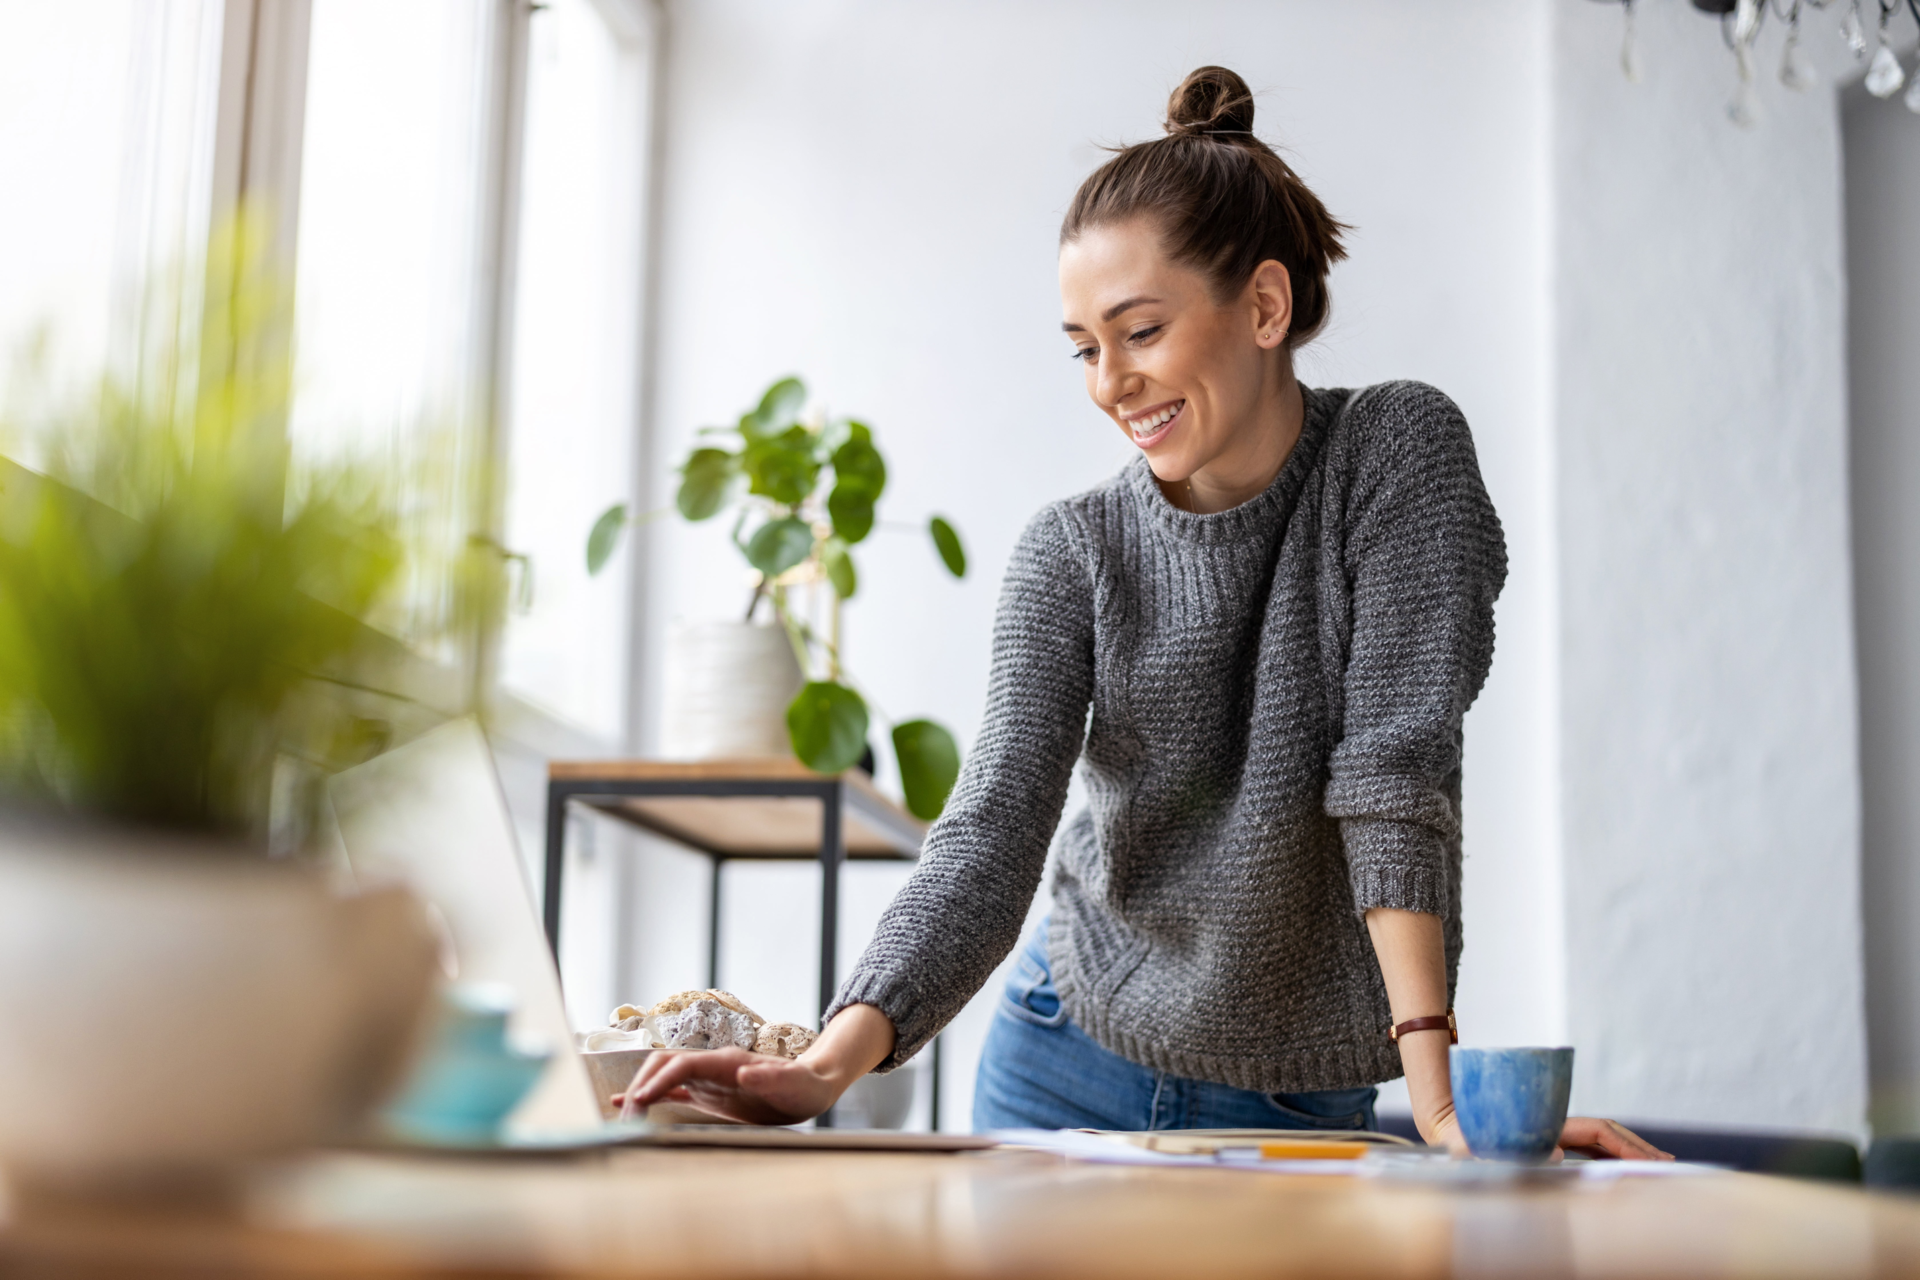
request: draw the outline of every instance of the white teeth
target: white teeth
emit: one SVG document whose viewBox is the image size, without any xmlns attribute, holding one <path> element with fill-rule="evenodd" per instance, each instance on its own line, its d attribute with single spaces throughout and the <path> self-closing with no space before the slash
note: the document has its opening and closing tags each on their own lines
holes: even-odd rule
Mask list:
<svg viewBox="0 0 1920 1280">
<path fill-rule="evenodd" d="M 1130 424 L 1133 434 L 1140 438 L 1144 438 L 1152 434 L 1178 413 L 1184 405 L 1183 401 L 1167 407 L 1148 417 Z"/>
</svg>

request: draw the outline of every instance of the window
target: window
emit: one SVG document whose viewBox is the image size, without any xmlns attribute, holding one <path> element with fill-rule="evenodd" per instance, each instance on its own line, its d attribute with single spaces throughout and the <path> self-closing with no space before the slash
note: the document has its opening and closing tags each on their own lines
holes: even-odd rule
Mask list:
<svg viewBox="0 0 1920 1280">
<path fill-rule="evenodd" d="M 590 579 L 583 563 L 586 535 L 596 513 L 629 497 L 634 476 L 646 114 L 646 32 L 632 9 L 588 0 L 553 0 L 531 15 L 513 305 L 508 422 L 506 545 L 529 558 L 532 570 L 526 608 L 508 619 L 500 675 L 506 687 L 569 721 L 616 741 L 625 735 L 629 576 L 622 561 Z"/>
<path fill-rule="evenodd" d="M 0 17 L 0 166 L 9 192 L 0 212 L 8 252 L 0 253 L 0 363 L 8 402 L 0 410 L 18 421 L 82 394 L 104 368 L 135 380 L 184 335 L 193 314 L 192 265 L 205 241 L 210 196 L 222 7 L 216 0 L 96 0 L 92 3 L 12 5 Z"/>
<path fill-rule="evenodd" d="M 538 858 L 548 757 L 606 754 L 626 736 L 629 564 L 588 580 L 583 547 L 595 513 L 631 495 L 635 466 L 654 0 L 41 0 L 0 8 L 0 176 L 0 426 L 74 406 L 103 368 L 132 379 L 196 336 L 210 230 L 243 204 L 263 219 L 267 254 L 293 278 L 293 396 L 284 430 L 294 464 L 373 452 L 400 466 L 412 528 L 448 551 L 478 547 L 515 565 L 521 604 L 486 635 L 449 638 L 437 628 L 452 589 L 445 559 L 417 570 L 392 628 L 413 644 L 366 694 L 369 710 L 405 734 L 486 703 L 500 776 L 529 858 Z M 593 902 L 625 904 L 613 859 L 576 876 L 571 912 Z"/>
<path fill-rule="evenodd" d="M 469 0 L 314 0 L 308 46 L 298 210 L 294 346 L 295 394 L 288 435 L 295 458 L 320 459 L 343 452 L 387 457 L 408 478 L 408 507 L 433 526 L 412 531 L 451 555 L 479 513 L 467 494 L 486 429 L 491 138 L 488 108 L 496 10 Z M 417 571 L 396 627 L 415 641 L 429 633 L 445 604 L 445 564 L 431 562 Z M 429 458 L 452 463 L 424 472 Z"/>
<path fill-rule="evenodd" d="M 499 635 L 433 655 L 464 667 L 483 660 L 524 711 L 612 744 L 626 735 L 629 563 L 594 578 L 585 573 L 584 542 L 595 514 L 632 494 L 636 454 L 652 5 L 640 0 L 78 0 L 9 6 L 0 17 L 0 167 L 12 198 L 0 206 L 0 423 L 72 406 L 104 368 L 132 381 L 193 340 L 209 229 L 243 198 L 265 210 L 294 289 L 289 456 L 297 462 L 375 452 L 410 476 L 410 509 L 446 527 L 423 531 L 448 552 L 478 543 L 507 558 L 517 603 Z M 445 563 L 420 573 L 395 628 L 418 643 L 444 611 Z"/>
<path fill-rule="evenodd" d="M 498 683 L 542 711 L 609 744 L 626 736 L 627 574 L 586 577 L 583 546 L 593 513 L 629 496 L 634 469 L 649 29 L 640 3 L 561 0 L 538 6 L 458 0 L 312 0 L 298 202 L 294 408 L 288 432 L 296 458 L 377 449 L 409 468 L 456 445 L 457 467 L 415 477 L 417 508 L 451 524 L 419 532 L 450 548 L 475 531 L 508 560 L 512 606 L 496 648 Z M 416 642 L 437 613 L 445 576 L 430 572 L 412 584 Z M 485 459 L 500 513 L 467 498 Z"/>
</svg>

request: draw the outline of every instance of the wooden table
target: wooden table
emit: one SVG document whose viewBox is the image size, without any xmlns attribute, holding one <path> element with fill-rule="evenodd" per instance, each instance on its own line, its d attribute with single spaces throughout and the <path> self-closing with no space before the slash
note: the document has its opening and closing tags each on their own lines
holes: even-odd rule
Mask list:
<svg viewBox="0 0 1920 1280">
<path fill-rule="evenodd" d="M 581 1157 L 484 1161 L 328 1154 L 253 1177 L 240 1210 L 150 1211 L 25 1207 L 0 1225 L 0 1275 L 723 1277 L 1151 1277 L 1721 1276 L 1920 1276 L 1920 1201 L 1836 1186 L 1737 1174 L 1504 1191 L 1473 1191 L 1252 1172 L 1073 1165 L 1040 1154 L 1003 1151 L 960 1156 L 627 1150 Z"/>
</svg>

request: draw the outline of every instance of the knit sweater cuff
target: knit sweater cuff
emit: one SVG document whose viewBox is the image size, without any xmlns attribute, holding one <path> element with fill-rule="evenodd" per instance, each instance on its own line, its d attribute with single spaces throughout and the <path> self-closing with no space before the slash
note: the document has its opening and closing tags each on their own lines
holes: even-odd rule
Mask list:
<svg viewBox="0 0 1920 1280">
<path fill-rule="evenodd" d="M 1419 824 L 1383 819 L 1347 818 L 1341 823 L 1356 911 L 1362 915 L 1376 906 L 1446 916 L 1449 901 L 1446 840 L 1439 833 Z"/>
<path fill-rule="evenodd" d="M 822 1020 L 822 1030 L 841 1011 L 851 1005 L 864 1003 L 875 1006 L 893 1022 L 896 1032 L 894 1050 L 874 1069 L 878 1073 L 886 1073 L 910 1060 L 938 1030 L 914 1018 L 912 1011 L 919 1002 L 914 998 L 911 986 L 903 976 L 876 969 L 865 969 L 856 972 L 844 982 Z"/>
</svg>

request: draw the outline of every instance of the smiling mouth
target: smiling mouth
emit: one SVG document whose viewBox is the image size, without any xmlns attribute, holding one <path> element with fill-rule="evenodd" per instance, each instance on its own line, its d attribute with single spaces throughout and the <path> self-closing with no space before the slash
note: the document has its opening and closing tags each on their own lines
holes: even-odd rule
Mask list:
<svg viewBox="0 0 1920 1280">
<path fill-rule="evenodd" d="M 1126 424 L 1136 443 L 1143 445 L 1152 443 L 1169 429 L 1171 424 L 1184 408 L 1187 401 L 1183 399 L 1164 406 L 1136 420 L 1129 420 Z"/>
</svg>

